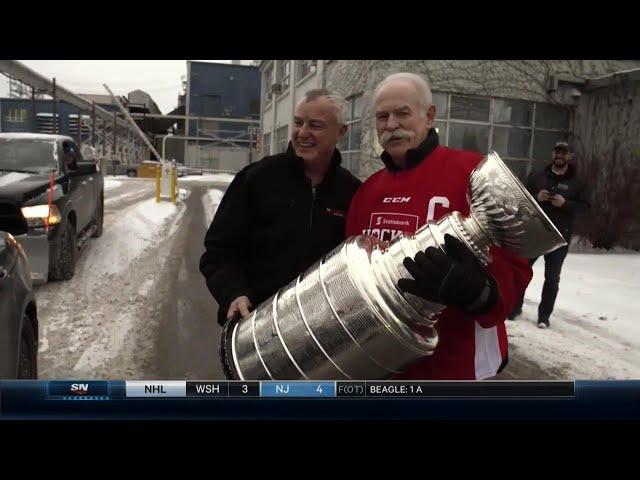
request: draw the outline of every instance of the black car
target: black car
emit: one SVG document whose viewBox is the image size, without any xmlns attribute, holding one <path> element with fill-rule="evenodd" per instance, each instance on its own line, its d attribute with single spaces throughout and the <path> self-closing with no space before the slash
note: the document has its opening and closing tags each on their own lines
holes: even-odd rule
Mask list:
<svg viewBox="0 0 640 480">
<path fill-rule="evenodd" d="M 21 227 L 19 219 L 4 215 L 6 211 L 0 203 L 0 378 L 7 379 L 37 379 L 38 323 L 36 302 L 32 287 L 31 275 L 28 262 L 24 250 L 11 234 L 3 229 L 13 231 L 16 235 L 26 232 L 27 228 L 26 221 Z"/>
<path fill-rule="evenodd" d="M 54 280 L 67 280 L 73 277 L 79 248 L 90 237 L 98 237 L 102 234 L 104 210 L 104 183 L 102 174 L 93 160 L 86 161 L 71 136 L 19 133 L 0 133 L 0 198 L 14 214 L 26 220 L 29 229 L 23 234 L 13 234 L 26 252 L 33 280 L 38 283 Z"/>
</svg>

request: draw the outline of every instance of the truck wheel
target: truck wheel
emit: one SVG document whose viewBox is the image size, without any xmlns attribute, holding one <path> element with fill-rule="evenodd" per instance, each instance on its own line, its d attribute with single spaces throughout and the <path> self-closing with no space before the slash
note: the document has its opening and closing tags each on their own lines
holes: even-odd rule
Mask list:
<svg viewBox="0 0 640 480">
<path fill-rule="evenodd" d="M 137 172 L 134 170 L 128 170 L 127 172 L 127 176 L 131 178 L 135 177 L 137 176 Z"/>
<path fill-rule="evenodd" d="M 99 204 L 96 208 L 94 215 L 94 221 L 96 229 L 92 235 L 92 238 L 98 238 L 102 235 L 103 231 L 104 211 L 104 202 L 103 193 L 100 196 Z"/>
<path fill-rule="evenodd" d="M 67 219 L 67 221 L 61 237 L 59 247 L 55 255 L 52 256 L 52 260 L 50 264 L 49 279 L 54 280 L 70 280 L 74 275 L 77 256 L 77 240 L 75 226 Z"/>
<path fill-rule="evenodd" d="M 20 343 L 18 359 L 18 370 L 17 375 L 18 379 L 37 379 L 37 340 L 34 333 L 31 320 L 26 313 L 23 316 L 23 324 L 20 339 Z"/>
</svg>

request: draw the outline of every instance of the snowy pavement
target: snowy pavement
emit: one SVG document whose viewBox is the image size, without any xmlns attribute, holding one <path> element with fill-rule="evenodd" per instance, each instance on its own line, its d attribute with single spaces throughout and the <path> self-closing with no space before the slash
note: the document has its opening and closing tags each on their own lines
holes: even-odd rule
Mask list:
<svg viewBox="0 0 640 480">
<path fill-rule="evenodd" d="M 39 378 L 124 379 L 171 378 L 222 378 L 216 343 L 219 333 L 215 318 L 216 305 L 207 290 L 197 265 L 206 229 L 230 180 L 208 175 L 207 182 L 179 182 L 178 203 L 154 202 L 154 182 L 140 179 L 108 178 L 105 182 L 105 222 L 103 236 L 87 242 L 80 251 L 74 279 L 63 282 L 52 282 L 36 288 L 40 324 Z M 189 199 L 192 191 L 196 192 L 195 198 Z M 199 305 L 197 312 L 192 305 Z"/>
<path fill-rule="evenodd" d="M 214 183 L 230 184 L 235 176 L 230 174 L 224 173 L 219 173 L 216 174 L 191 175 L 179 178 L 179 182 L 186 184 L 216 184 Z"/>
<path fill-rule="evenodd" d="M 39 365 L 41 378 L 144 378 L 153 368 L 152 361 L 158 327 L 157 311 L 161 303 L 163 268 L 171 249 L 171 239 L 184 212 L 184 205 L 181 200 L 175 205 L 165 202 L 156 204 L 152 197 L 106 215 L 103 237 L 89 241 L 81 251 L 74 278 L 65 282 L 52 282 L 38 288 L 36 292 L 40 319 L 40 336 Z M 107 189 L 105 203 L 109 200 Z"/>
<path fill-rule="evenodd" d="M 123 183 L 122 181 L 113 179 L 111 178 L 105 178 L 104 181 L 105 190 L 107 191 L 121 187 Z"/>
<path fill-rule="evenodd" d="M 551 329 L 537 329 L 537 309 L 544 280 L 544 262 L 541 258 L 533 265 L 534 276 L 525 296 L 523 314 L 517 320 L 506 322 L 510 347 L 525 361 L 535 363 L 552 378 L 573 379 L 640 379 L 640 254 L 632 252 L 595 254 L 571 253 L 567 256 L 562 271 L 559 292 L 554 312 L 551 317 Z"/>
<path fill-rule="evenodd" d="M 204 221 L 207 228 L 208 228 L 212 221 L 224 194 L 224 190 L 215 189 L 211 189 L 207 191 L 207 195 L 203 196 L 202 200 L 205 212 Z"/>
</svg>

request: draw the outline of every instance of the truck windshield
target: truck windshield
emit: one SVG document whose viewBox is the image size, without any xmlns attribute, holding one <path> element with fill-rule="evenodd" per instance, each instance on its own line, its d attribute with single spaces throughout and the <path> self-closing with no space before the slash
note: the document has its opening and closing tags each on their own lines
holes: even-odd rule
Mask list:
<svg viewBox="0 0 640 480">
<path fill-rule="evenodd" d="M 12 139 L 2 138 L 0 141 L 0 170 L 17 171 L 39 173 L 49 172 L 57 169 L 56 152 L 56 143 L 51 141 L 30 139 Z"/>
</svg>

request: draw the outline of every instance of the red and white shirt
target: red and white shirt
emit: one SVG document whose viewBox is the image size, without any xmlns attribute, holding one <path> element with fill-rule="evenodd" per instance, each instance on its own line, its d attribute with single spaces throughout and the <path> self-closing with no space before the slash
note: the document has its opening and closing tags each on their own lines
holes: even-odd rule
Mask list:
<svg viewBox="0 0 640 480">
<path fill-rule="evenodd" d="M 352 200 L 347 218 L 346 235 L 373 235 L 387 242 L 403 232 L 413 233 L 428 221 L 436 221 L 448 213 L 458 211 L 465 216 L 469 214 L 467 195 L 470 174 L 483 157 L 481 154 L 438 146 L 411 169 L 394 171 L 386 168 L 373 174 L 358 190 Z M 471 315 L 455 307 L 447 307 L 441 314 L 437 324 L 439 343 L 434 353 L 419 360 L 397 378 L 402 379 L 483 379 L 495 375 L 507 356 L 506 318 L 524 292 L 532 277 L 532 272 L 527 260 L 514 255 L 499 247 L 491 247 L 493 261 L 485 270 L 495 279 L 499 289 L 498 301 L 490 311 L 483 314 Z"/>
</svg>

